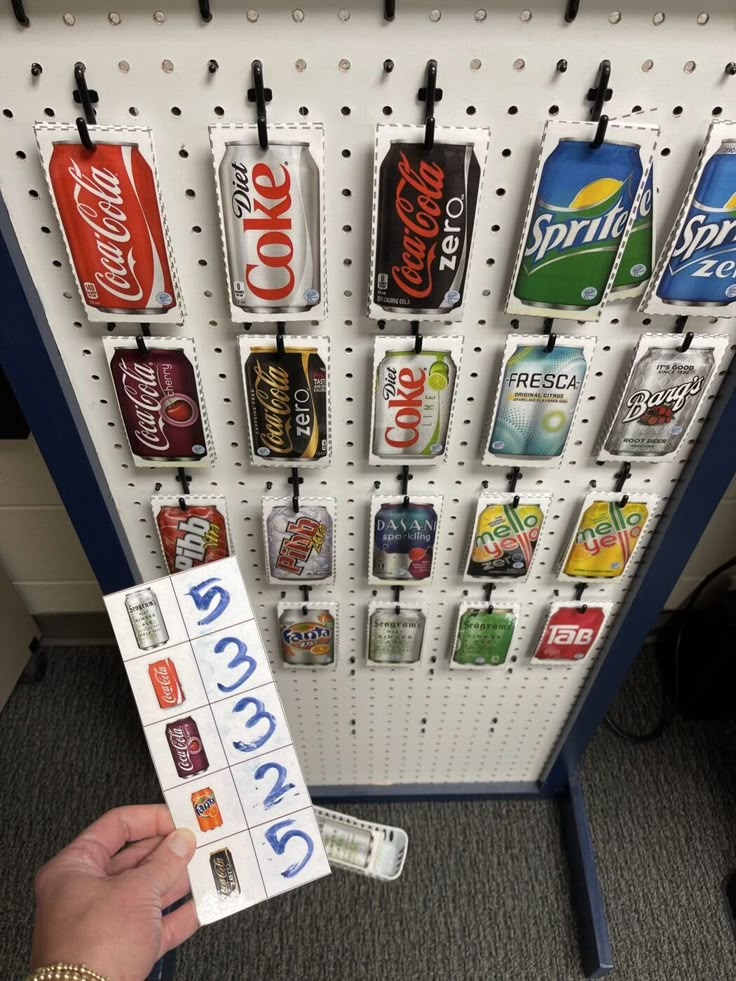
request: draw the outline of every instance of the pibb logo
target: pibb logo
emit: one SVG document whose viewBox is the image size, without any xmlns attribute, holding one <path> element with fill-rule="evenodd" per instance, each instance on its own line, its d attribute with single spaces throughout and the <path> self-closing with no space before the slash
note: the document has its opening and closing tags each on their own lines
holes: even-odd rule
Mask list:
<svg viewBox="0 0 736 981">
<path fill-rule="evenodd" d="M 305 515 L 301 515 L 294 520 L 288 522 L 284 537 L 280 546 L 276 563 L 277 568 L 284 570 L 297 575 L 301 575 L 312 552 L 320 553 L 325 543 L 327 532 L 327 526 Z"/>
<path fill-rule="evenodd" d="M 581 627 L 571 624 L 550 625 L 548 642 L 551 644 L 556 644 L 560 646 L 570 646 L 574 645 L 579 646 L 590 644 L 594 637 L 594 630 L 586 627 Z"/>
<path fill-rule="evenodd" d="M 393 447 L 409 448 L 419 440 L 419 427 L 426 412 L 425 405 L 427 371 L 423 369 L 414 370 L 408 367 L 397 370 L 391 366 L 387 366 L 385 379 L 381 393 L 393 422 L 385 428 L 384 437 L 386 444 Z"/>
<path fill-rule="evenodd" d="M 124 394 L 133 408 L 136 419 L 134 434 L 146 447 L 159 452 L 165 451 L 170 444 L 163 430 L 162 404 L 165 397 L 174 394 L 170 391 L 162 391 L 155 365 L 135 360 L 132 364 L 121 359 L 119 363 L 122 388 Z M 164 382 L 170 381 L 171 365 L 160 365 Z"/>
<path fill-rule="evenodd" d="M 699 395 L 703 388 L 704 376 L 696 376 L 682 384 L 655 392 L 645 388 L 637 390 L 627 399 L 627 410 L 622 419 L 621 423 L 628 423 L 638 420 L 652 409 L 662 406 L 669 407 L 669 412 L 661 415 L 661 422 L 667 422 L 672 421 L 672 417 L 683 409 L 687 401 Z"/>
<path fill-rule="evenodd" d="M 204 518 L 193 515 L 177 523 L 177 531 L 180 535 L 176 542 L 175 551 L 175 568 L 183 570 L 192 568 L 195 562 L 199 564 L 204 561 L 207 547 L 217 548 L 220 536 L 219 528 L 215 524 Z"/>
<path fill-rule="evenodd" d="M 237 162 L 231 164 L 235 191 L 230 199 L 233 212 L 242 222 L 243 232 L 247 235 L 252 232 L 256 239 L 254 247 L 248 250 L 248 256 L 256 255 L 258 262 L 247 262 L 245 268 L 245 282 L 254 295 L 264 301 L 278 301 L 289 297 L 294 288 L 295 276 L 292 266 L 294 252 L 291 185 L 292 181 L 288 168 L 282 163 L 279 167 L 280 173 L 276 174 L 269 165 L 263 162 L 256 163 L 251 170 L 252 189 L 249 185 L 248 167 L 244 164 Z"/>
</svg>

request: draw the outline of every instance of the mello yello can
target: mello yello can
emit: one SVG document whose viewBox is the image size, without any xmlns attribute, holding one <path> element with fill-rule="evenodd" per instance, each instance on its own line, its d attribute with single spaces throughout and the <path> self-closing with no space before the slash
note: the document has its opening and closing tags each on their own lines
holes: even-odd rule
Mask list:
<svg viewBox="0 0 736 981">
<path fill-rule="evenodd" d="M 616 502 L 598 500 L 590 504 L 583 513 L 563 569 L 565 575 L 579 579 L 613 578 L 621 576 L 631 558 L 639 537 L 648 517 L 648 506 L 643 502 L 629 501 L 622 507 Z"/>
<path fill-rule="evenodd" d="M 600 303 L 603 298 L 642 175 L 639 145 L 631 143 L 605 142 L 593 152 L 588 140 L 562 139 L 544 163 L 520 267 L 513 291 L 515 296 L 527 305 L 572 310 L 585 310 Z"/>
<path fill-rule="evenodd" d="M 611 290 L 614 293 L 644 285 L 651 275 L 653 263 L 653 208 L 654 202 L 653 167 L 650 167 L 633 224 L 630 230 Z"/>
<path fill-rule="evenodd" d="M 437 527 L 437 514 L 432 504 L 409 501 L 405 504 L 381 504 L 374 521 L 373 576 L 385 580 L 422 580 L 430 578 Z"/>
<path fill-rule="evenodd" d="M 586 363 L 583 348 L 563 346 L 558 343 L 549 353 L 544 345 L 518 345 L 506 364 L 502 381 L 499 402 L 491 433 L 489 449 L 494 454 L 548 458 L 559 456 L 563 451 L 585 375 Z"/>
<path fill-rule="evenodd" d="M 397 610 L 380 608 L 373 611 L 369 618 L 369 637 L 368 660 L 380 663 L 414 663 L 420 659 L 425 625 L 425 614 L 419 609 L 402 607 Z"/>
<path fill-rule="evenodd" d="M 469 609 L 464 611 L 460 618 L 457 640 L 453 656 L 454 663 L 465 665 L 494 666 L 503 664 L 506 660 L 513 636 L 516 623 L 516 619 L 513 609 L 494 607 L 490 609 Z"/>
<path fill-rule="evenodd" d="M 535 504 L 503 505 L 489 504 L 478 515 L 472 541 L 470 558 L 467 570 L 467 576 L 485 579 L 496 578 L 519 578 L 528 575 L 543 518 L 543 512 L 540 506 Z"/>
<path fill-rule="evenodd" d="M 328 609 L 306 608 L 285 608 L 279 616 L 280 641 L 282 658 L 286 664 L 299 665 L 328 665 L 334 663 L 335 623 L 333 615 Z"/>
<path fill-rule="evenodd" d="M 682 225 L 656 290 L 658 297 L 665 303 L 697 307 L 723 306 L 733 303 L 736 298 L 736 191 L 736 140 L 724 140 L 705 165 L 686 217 Z"/>
<path fill-rule="evenodd" d="M 375 416 L 373 432 L 373 453 L 381 458 L 422 459 L 439 456 L 445 453 L 456 371 L 452 357 L 448 351 L 423 351 L 419 353 L 408 351 L 388 351 L 378 366 L 375 389 Z"/>
</svg>

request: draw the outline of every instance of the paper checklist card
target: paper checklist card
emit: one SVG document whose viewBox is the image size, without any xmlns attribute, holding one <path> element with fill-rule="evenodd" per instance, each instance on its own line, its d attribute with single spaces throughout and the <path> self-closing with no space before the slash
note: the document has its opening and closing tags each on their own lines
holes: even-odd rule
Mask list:
<svg viewBox="0 0 736 981">
<path fill-rule="evenodd" d="M 231 557 L 104 597 L 140 715 L 153 761 L 175 825 L 193 829 L 198 846 L 188 869 L 200 923 L 212 922 L 329 873 L 329 867 L 311 803 L 267 657 L 236 559 Z"/>
</svg>

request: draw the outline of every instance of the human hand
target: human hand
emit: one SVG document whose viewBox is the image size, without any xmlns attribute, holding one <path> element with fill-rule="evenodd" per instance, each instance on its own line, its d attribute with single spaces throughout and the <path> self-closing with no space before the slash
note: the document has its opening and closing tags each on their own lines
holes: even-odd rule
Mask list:
<svg viewBox="0 0 736 981">
<path fill-rule="evenodd" d="M 142 981 L 160 956 L 192 935 L 199 927 L 192 899 L 163 918 L 161 911 L 191 891 L 186 868 L 195 851 L 195 836 L 189 829 L 175 829 L 165 804 L 123 806 L 107 812 L 39 870 L 36 879 L 36 910 L 31 967 L 36 968 L 58 962 L 81 964 L 114 981 Z"/>
</svg>

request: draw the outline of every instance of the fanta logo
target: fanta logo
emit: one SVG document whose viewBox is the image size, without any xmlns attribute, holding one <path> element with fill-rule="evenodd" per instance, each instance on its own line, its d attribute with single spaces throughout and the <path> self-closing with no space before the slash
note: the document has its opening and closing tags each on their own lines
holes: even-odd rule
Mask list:
<svg viewBox="0 0 736 981">
<path fill-rule="evenodd" d="M 676 414 L 683 408 L 687 401 L 699 395 L 703 388 L 704 380 L 703 376 L 696 376 L 683 384 L 653 393 L 647 389 L 640 389 L 633 393 L 627 401 L 627 411 L 621 421 L 625 423 L 635 421 L 645 414 L 650 408 L 666 405 L 670 407 L 670 416 Z"/>
<path fill-rule="evenodd" d="M 331 635 L 331 630 L 323 626 L 311 623 L 305 623 L 291 625 L 282 632 L 282 639 L 285 644 L 304 649 L 309 649 L 321 642 L 329 642 Z"/>
<path fill-rule="evenodd" d="M 551 251 L 566 251 L 574 247 L 605 241 L 614 242 L 622 237 L 631 210 L 622 203 L 625 183 L 606 178 L 592 183 L 579 191 L 569 209 L 556 209 L 539 202 L 536 216 L 529 234 L 524 254 L 539 263 Z M 595 206 L 604 208 L 602 213 L 588 217 L 583 216 Z M 608 191 L 608 197 L 596 196 Z"/>
</svg>

